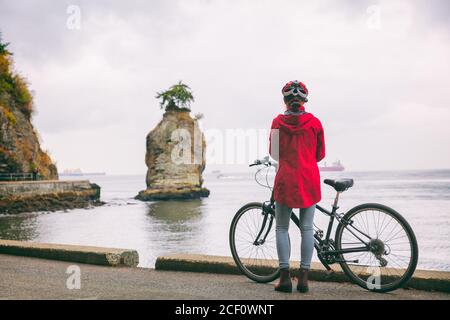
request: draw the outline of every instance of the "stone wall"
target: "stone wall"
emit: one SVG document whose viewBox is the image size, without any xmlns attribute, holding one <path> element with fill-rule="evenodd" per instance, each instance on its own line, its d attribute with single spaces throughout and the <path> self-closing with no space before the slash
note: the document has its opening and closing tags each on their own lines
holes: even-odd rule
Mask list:
<svg viewBox="0 0 450 320">
<path fill-rule="evenodd" d="M 100 196 L 100 187 L 97 185 L 85 180 L 83 181 L 29 181 L 7 182 L 0 182 L 0 214 L 10 214 L 23 212 L 46 211 L 51 211 L 87 207 L 95 205 L 101 205 Z"/>
</svg>

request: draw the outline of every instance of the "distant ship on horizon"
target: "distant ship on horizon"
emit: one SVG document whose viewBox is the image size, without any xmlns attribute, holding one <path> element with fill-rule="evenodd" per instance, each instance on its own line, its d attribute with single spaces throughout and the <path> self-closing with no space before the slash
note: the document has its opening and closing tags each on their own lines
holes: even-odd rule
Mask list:
<svg viewBox="0 0 450 320">
<path fill-rule="evenodd" d="M 215 174 L 217 178 L 225 177 L 224 176 L 224 174 L 219 170 L 214 170 L 210 172 L 213 174 Z"/>
<path fill-rule="evenodd" d="M 85 173 L 81 171 L 82 170 L 78 168 L 76 169 L 65 169 L 63 170 L 65 171 L 57 173 L 61 176 L 80 176 L 97 175 L 106 175 L 106 173 L 104 172 L 95 172 Z"/>
<path fill-rule="evenodd" d="M 345 168 L 339 160 L 334 162 L 333 162 L 331 166 L 327 166 L 327 165 L 325 161 L 323 166 L 319 166 L 319 170 L 322 171 L 326 172 L 337 171 L 344 171 L 345 169 Z"/>
</svg>

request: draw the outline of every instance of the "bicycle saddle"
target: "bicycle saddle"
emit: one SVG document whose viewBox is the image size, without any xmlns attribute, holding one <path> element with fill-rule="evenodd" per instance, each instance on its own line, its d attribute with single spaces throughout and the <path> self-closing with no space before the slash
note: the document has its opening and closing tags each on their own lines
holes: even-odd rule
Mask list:
<svg viewBox="0 0 450 320">
<path fill-rule="evenodd" d="M 354 182 L 353 179 L 340 179 L 338 180 L 326 179 L 325 178 L 324 183 L 331 186 L 338 192 L 342 192 L 352 187 Z"/>
</svg>

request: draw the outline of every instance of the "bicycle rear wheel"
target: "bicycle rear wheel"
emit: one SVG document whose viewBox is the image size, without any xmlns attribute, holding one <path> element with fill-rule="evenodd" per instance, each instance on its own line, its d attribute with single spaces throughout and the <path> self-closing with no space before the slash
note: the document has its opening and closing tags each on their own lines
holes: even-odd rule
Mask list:
<svg viewBox="0 0 450 320">
<path fill-rule="evenodd" d="M 340 264 L 345 274 L 355 283 L 368 290 L 378 292 L 388 292 L 404 286 L 411 278 L 417 265 L 418 257 L 418 247 L 415 235 L 409 224 L 398 212 L 384 205 L 371 203 L 359 205 L 346 213 L 342 219 L 345 223 L 340 223 L 336 230 L 335 244 L 337 250 L 356 248 L 364 245 L 360 239 L 365 240 L 369 245 L 370 249 L 366 251 L 342 254 L 340 259 L 344 260 Z"/>
<path fill-rule="evenodd" d="M 234 260 L 241 272 L 254 281 L 262 283 L 270 282 L 279 277 L 279 271 L 276 247 L 275 228 L 275 219 L 274 215 L 268 212 L 264 212 L 262 203 L 255 202 L 246 205 L 239 209 L 232 221 L 229 234 L 230 249 Z"/>
</svg>

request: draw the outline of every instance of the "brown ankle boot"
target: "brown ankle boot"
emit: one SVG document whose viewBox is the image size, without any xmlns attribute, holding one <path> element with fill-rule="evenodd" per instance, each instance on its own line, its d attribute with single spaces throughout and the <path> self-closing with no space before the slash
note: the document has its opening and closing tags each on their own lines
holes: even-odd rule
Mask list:
<svg viewBox="0 0 450 320">
<path fill-rule="evenodd" d="M 275 290 L 278 291 L 283 292 L 287 292 L 291 293 L 292 291 L 292 281 L 291 281 L 289 269 L 281 269 L 280 272 L 280 276 L 279 283 L 275 286 Z"/>
<path fill-rule="evenodd" d="M 309 291 L 308 282 L 308 277 L 309 269 L 306 269 L 300 268 L 299 273 L 298 279 L 297 290 L 302 293 L 305 293 Z"/>
</svg>

